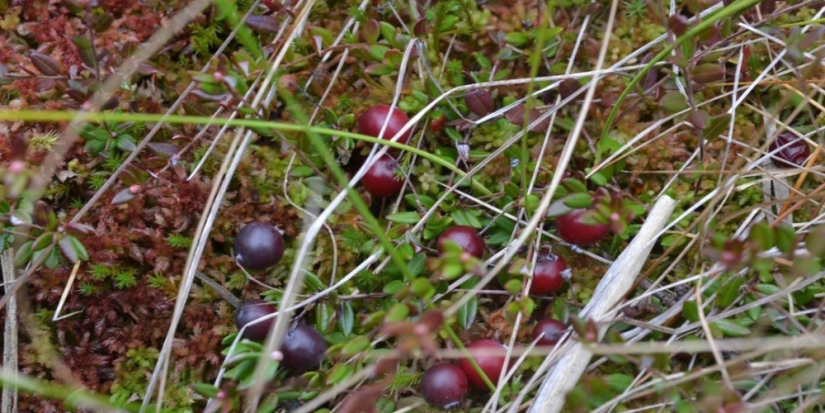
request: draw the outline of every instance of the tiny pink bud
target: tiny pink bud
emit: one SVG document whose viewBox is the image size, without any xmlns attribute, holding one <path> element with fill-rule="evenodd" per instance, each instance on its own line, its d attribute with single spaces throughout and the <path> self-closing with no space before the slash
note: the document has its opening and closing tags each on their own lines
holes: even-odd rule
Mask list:
<svg viewBox="0 0 825 413">
<path fill-rule="evenodd" d="M 610 220 L 614 222 L 621 220 L 619 219 L 621 218 L 619 213 L 617 212 L 613 212 L 610 216 Z"/>
<path fill-rule="evenodd" d="M 136 185 L 132 185 L 129 187 L 129 191 L 134 194 L 137 194 L 141 189 L 141 187 L 142 186 L 134 184 Z"/>
<path fill-rule="evenodd" d="M 222 390 L 220 390 L 216 395 L 216 399 L 221 400 L 226 398 L 227 396 L 226 392 Z"/>
<path fill-rule="evenodd" d="M 213 75 L 214 79 L 218 82 L 222 82 L 223 81 L 225 77 L 223 73 L 219 72 L 215 72 Z"/>
<path fill-rule="evenodd" d="M 88 102 L 84 102 L 81 106 L 81 109 L 85 111 L 87 111 L 91 110 L 92 106 L 90 102 L 86 101 Z"/>
<path fill-rule="evenodd" d="M 429 333 L 429 329 L 425 326 L 420 324 L 417 324 L 414 328 L 413 330 L 414 334 L 421 336 Z"/>
<path fill-rule="evenodd" d="M 282 361 L 284 357 L 283 353 L 280 351 L 276 351 L 278 350 L 274 351 L 270 354 L 270 358 L 274 361 Z"/>
<path fill-rule="evenodd" d="M 9 172 L 17 174 L 18 173 L 20 173 L 24 171 L 26 166 L 24 162 L 17 160 L 16 161 L 12 161 L 9 166 Z"/>
</svg>

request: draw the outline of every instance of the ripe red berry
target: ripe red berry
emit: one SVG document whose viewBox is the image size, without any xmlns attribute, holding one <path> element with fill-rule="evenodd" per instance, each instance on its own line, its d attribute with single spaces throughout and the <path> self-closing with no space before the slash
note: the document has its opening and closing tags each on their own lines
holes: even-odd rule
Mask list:
<svg viewBox="0 0 825 413">
<path fill-rule="evenodd" d="M 775 153 L 772 158 L 775 162 L 793 167 L 800 166 L 804 166 L 805 162 L 811 153 L 810 149 L 805 140 L 789 131 L 785 131 L 780 133 L 770 146 L 770 151 Z"/>
<path fill-rule="evenodd" d="M 388 197 L 396 195 L 402 191 L 404 181 L 396 176 L 396 172 L 399 166 L 396 160 L 388 154 L 385 154 L 375 161 L 363 177 L 361 183 L 366 190 L 374 196 L 379 197 Z"/>
<path fill-rule="evenodd" d="M 283 360 L 280 362 L 283 367 L 290 371 L 300 373 L 313 369 L 319 365 L 324 358 L 327 348 L 324 337 L 314 328 L 304 324 L 298 324 L 293 328 L 289 329 L 284 337 L 280 350 L 283 354 Z"/>
<path fill-rule="evenodd" d="M 556 256 L 537 260 L 534 270 L 530 290 L 530 294 L 544 295 L 553 293 L 557 291 L 562 287 L 564 283 L 569 277 L 569 271 L 564 260 L 560 257 Z"/>
<path fill-rule="evenodd" d="M 251 222 L 243 227 L 236 237 L 234 246 L 236 259 L 238 263 L 246 269 L 255 270 L 262 270 L 277 264 L 283 256 L 285 248 L 284 240 L 280 231 L 272 225 L 261 222 Z"/>
<path fill-rule="evenodd" d="M 358 133 L 375 137 L 378 137 L 385 122 L 389 118 L 387 126 L 381 139 L 391 140 L 405 125 L 409 121 L 409 117 L 403 112 L 397 108 L 392 109 L 390 106 L 381 104 L 372 107 L 363 113 L 359 118 L 357 122 Z M 401 135 L 397 141 L 403 144 L 407 142 L 411 133 L 410 129 Z"/>
<path fill-rule="evenodd" d="M 610 224 L 593 224 L 582 222 L 582 216 L 588 211 L 585 209 L 576 209 L 556 219 L 556 226 L 560 237 L 565 241 L 573 245 L 584 246 L 594 244 L 607 236 L 610 231 Z"/>
<path fill-rule="evenodd" d="M 552 319 L 541 319 L 532 330 L 532 339 L 534 340 L 538 339 L 537 344 L 541 346 L 555 346 L 564 335 L 568 328 L 565 324 L 558 320 Z"/>
<path fill-rule="evenodd" d="M 422 396 L 428 403 L 434 407 L 442 409 L 450 409 L 459 406 L 466 395 L 468 388 L 468 380 L 467 376 L 462 369 L 452 364 L 446 363 L 433 366 L 426 370 L 421 379 L 419 387 Z"/>
<path fill-rule="evenodd" d="M 244 326 L 264 316 L 275 313 L 276 309 L 274 305 L 263 300 L 257 299 L 244 302 L 237 310 L 235 317 L 236 326 L 239 330 Z M 244 332 L 243 338 L 260 342 L 266 339 L 267 335 L 275 319 L 274 317 L 249 326 Z"/>
<path fill-rule="evenodd" d="M 466 347 L 483 372 L 495 385 L 498 381 L 505 362 L 505 355 L 486 354 L 507 349 L 505 346 L 497 341 L 486 339 L 482 339 L 471 344 Z M 486 391 L 490 389 L 468 359 L 459 359 L 459 366 L 467 376 L 470 384 L 475 390 Z"/>
<path fill-rule="evenodd" d="M 459 245 L 464 251 L 477 258 L 482 260 L 486 244 L 482 237 L 479 235 L 477 230 L 469 226 L 458 225 L 450 228 L 443 232 L 439 237 L 437 241 L 437 248 L 440 254 L 444 252 L 444 242 L 451 241 Z"/>
</svg>

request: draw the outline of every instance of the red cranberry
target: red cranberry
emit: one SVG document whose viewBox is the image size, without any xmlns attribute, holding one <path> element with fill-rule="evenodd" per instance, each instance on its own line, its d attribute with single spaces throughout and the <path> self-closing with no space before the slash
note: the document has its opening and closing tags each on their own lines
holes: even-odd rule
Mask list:
<svg viewBox="0 0 825 413">
<path fill-rule="evenodd" d="M 280 362 L 283 367 L 290 371 L 300 373 L 313 369 L 319 365 L 324 358 L 327 348 L 324 337 L 314 328 L 304 324 L 298 324 L 293 328 L 289 329 L 283 339 L 280 351 L 283 353 L 283 360 Z"/>
<path fill-rule="evenodd" d="M 799 137 L 792 132 L 788 131 L 784 131 L 778 135 L 776 139 L 770 144 L 770 151 L 775 152 L 772 158 L 776 161 L 795 167 L 798 166 L 804 166 L 807 159 L 811 153 L 809 147 L 803 138 Z M 777 151 L 781 146 L 783 148 Z"/>
<path fill-rule="evenodd" d="M 495 384 L 499 379 L 505 360 L 505 355 L 484 354 L 505 350 L 505 346 L 497 341 L 486 339 L 482 339 L 471 344 L 466 347 L 488 379 Z M 467 359 L 459 359 L 459 366 L 467 376 L 470 384 L 473 388 L 482 391 L 487 391 L 489 388 L 483 379 L 473 367 L 472 363 Z"/>
<path fill-rule="evenodd" d="M 532 339 L 534 340 L 538 339 L 537 344 L 543 346 L 555 346 L 564 335 L 568 328 L 565 324 L 558 320 L 552 319 L 544 319 L 539 321 L 533 329 L 532 334 Z"/>
<path fill-rule="evenodd" d="M 437 241 L 437 248 L 440 254 L 444 252 L 444 242 L 451 241 L 459 245 L 464 251 L 477 258 L 482 259 L 484 254 L 484 250 L 486 245 L 482 237 L 479 235 L 477 230 L 469 226 L 460 225 L 449 228 L 441 234 Z"/>
<path fill-rule="evenodd" d="M 285 248 L 284 240 L 280 231 L 272 225 L 261 222 L 253 222 L 244 226 L 238 234 L 235 240 L 235 253 L 237 262 L 246 269 L 257 270 L 262 270 L 277 264 L 283 256 Z"/>
<path fill-rule="evenodd" d="M 593 224 L 582 222 L 582 216 L 588 211 L 585 209 L 576 209 L 563 216 L 558 217 L 556 221 L 559 236 L 568 243 L 580 246 L 585 246 L 594 244 L 607 236 L 610 231 L 610 224 Z"/>
<path fill-rule="evenodd" d="M 258 299 L 244 302 L 238 309 L 235 316 L 235 321 L 236 325 L 239 330 L 244 326 L 264 316 L 275 313 L 276 309 L 274 305 L 263 300 Z M 249 326 L 244 331 L 243 338 L 255 341 L 261 342 L 265 340 L 270 329 L 274 322 L 274 317 Z"/>
<path fill-rule="evenodd" d="M 397 178 L 396 172 L 398 169 L 398 163 L 392 156 L 385 154 L 374 162 L 362 179 L 362 184 L 365 189 L 373 195 L 377 197 L 388 197 L 396 195 L 402 191 L 404 180 Z"/>
<path fill-rule="evenodd" d="M 442 409 L 450 409 L 456 407 L 461 404 L 468 390 L 468 380 L 467 376 L 462 369 L 452 364 L 446 363 L 433 366 L 426 370 L 421 378 L 419 389 L 423 398 L 434 407 Z"/>
<path fill-rule="evenodd" d="M 357 122 L 357 127 L 358 133 L 375 137 L 379 137 L 382 128 L 388 117 L 389 119 L 386 129 L 381 139 L 390 140 L 409 122 L 409 117 L 403 112 L 397 108 L 392 109 L 390 106 L 381 104 L 372 107 L 363 113 L 359 118 Z M 404 144 L 408 141 L 412 130 L 408 130 L 401 135 L 396 142 Z"/>
<path fill-rule="evenodd" d="M 530 294 L 544 295 L 553 293 L 559 290 L 569 276 L 569 271 L 564 260 L 560 257 L 554 256 L 550 258 L 545 258 L 537 260 L 533 273 L 533 277 L 530 289 Z"/>
</svg>

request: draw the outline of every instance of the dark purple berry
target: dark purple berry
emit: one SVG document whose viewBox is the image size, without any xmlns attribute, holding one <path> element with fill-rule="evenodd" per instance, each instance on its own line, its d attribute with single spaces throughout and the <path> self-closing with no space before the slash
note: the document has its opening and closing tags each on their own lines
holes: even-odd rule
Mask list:
<svg viewBox="0 0 825 413">
<path fill-rule="evenodd" d="M 479 235 L 477 230 L 469 226 L 458 225 L 450 228 L 443 232 L 438 239 L 437 244 L 437 248 L 440 254 L 444 252 L 444 242 L 451 241 L 459 245 L 464 251 L 477 258 L 482 260 L 486 244 L 482 237 Z"/>
<path fill-rule="evenodd" d="M 559 290 L 569 276 L 569 271 L 564 260 L 560 257 L 554 256 L 549 258 L 544 258 L 537 260 L 534 270 L 530 290 L 530 294 L 544 295 L 553 293 Z"/>
<path fill-rule="evenodd" d="M 235 240 L 235 254 L 237 262 L 246 269 L 257 270 L 262 270 L 277 264 L 283 256 L 285 248 L 284 240 L 280 231 L 272 225 L 261 222 L 251 222 L 243 227 L 238 234 Z"/>
<path fill-rule="evenodd" d="M 770 151 L 774 153 L 772 158 L 775 162 L 794 167 L 800 166 L 804 166 L 807 159 L 811 153 L 809 147 L 803 138 L 799 137 L 792 132 L 785 131 L 780 133 L 770 146 Z"/>
<path fill-rule="evenodd" d="M 610 224 L 594 224 L 583 222 L 582 217 L 587 211 L 586 209 L 576 209 L 556 219 L 556 226 L 558 230 L 558 235 L 565 241 L 571 244 L 581 246 L 593 245 L 608 235 L 610 228 Z"/>
<path fill-rule="evenodd" d="M 372 107 L 363 113 L 359 118 L 357 122 L 358 133 L 375 137 L 379 137 L 381 129 L 389 116 L 389 121 L 381 139 L 390 140 L 409 122 L 408 116 L 403 112 L 396 108 L 391 110 L 391 106 L 381 104 Z M 401 135 L 396 142 L 404 144 L 408 141 L 412 130 L 408 130 Z"/>
<path fill-rule="evenodd" d="M 532 340 L 538 340 L 537 344 L 541 346 L 555 346 L 564 335 L 568 328 L 565 324 L 558 320 L 552 319 L 544 319 L 539 321 L 533 329 L 532 334 Z"/>
<path fill-rule="evenodd" d="M 448 363 L 433 366 L 426 370 L 421 378 L 419 389 L 423 398 L 434 407 L 442 409 L 450 409 L 459 406 L 465 397 L 468 390 L 468 378 L 461 368 Z"/>
<path fill-rule="evenodd" d="M 235 321 L 236 325 L 239 330 L 244 326 L 264 316 L 275 313 L 276 309 L 274 305 L 263 300 L 258 299 L 244 302 L 237 310 L 235 317 Z M 274 322 L 274 317 L 249 326 L 244 331 L 243 338 L 255 341 L 261 342 L 265 340 L 270 329 Z"/>
<path fill-rule="evenodd" d="M 285 335 L 280 350 L 283 354 L 283 360 L 280 362 L 283 367 L 293 372 L 300 373 L 316 368 L 324 358 L 327 350 L 327 347 L 323 336 L 314 328 L 304 324 L 298 324 L 293 328 L 289 329 Z"/>
<path fill-rule="evenodd" d="M 404 184 L 404 181 L 396 176 L 396 172 L 398 169 L 398 163 L 392 156 L 385 154 L 375 161 L 363 177 L 361 182 L 364 188 L 372 195 L 380 198 L 394 196 L 401 192 Z"/>
<path fill-rule="evenodd" d="M 466 347 L 481 369 L 494 385 L 498 381 L 505 362 L 505 355 L 484 354 L 499 351 L 506 350 L 505 346 L 497 341 L 486 339 L 482 339 L 471 344 Z M 459 366 L 467 376 L 470 384 L 474 389 L 482 391 L 489 391 L 489 388 L 481 376 L 475 369 L 469 359 L 459 359 Z"/>
</svg>

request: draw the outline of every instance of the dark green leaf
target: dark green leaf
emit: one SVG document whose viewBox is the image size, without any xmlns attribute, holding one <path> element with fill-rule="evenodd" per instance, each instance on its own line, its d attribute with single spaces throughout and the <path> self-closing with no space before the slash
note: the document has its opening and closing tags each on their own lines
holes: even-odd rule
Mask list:
<svg viewBox="0 0 825 413">
<path fill-rule="evenodd" d="M 698 322 L 699 320 L 698 304 L 694 301 L 686 301 L 683 303 L 683 307 L 682 311 L 685 318 L 692 322 Z"/>
<path fill-rule="evenodd" d="M 709 124 L 703 131 L 703 136 L 708 139 L 714 139 L 718 137 L 728 129 L 731 115 L 727 114 L 723 114 L 712 118 Z"/>
<path fill-rule="evenodd" d="M 739 291 L 744 282 L 743 278 L 735 275 L 730 279 L 718 290 L 715 302 L 717 307 L 723 309 L 733 304 L 736 299 L 739 295 Z"/>
<path fill-rule="evenodd" d="M 92 45 L 89 40 L 84 37 L 80 36 L 73 36 L 72 41 L 77 46 L 79 55 L 86 66 L 93 69 L 96 65 L 97 60 L 94 49 Z"/>
</svg>

